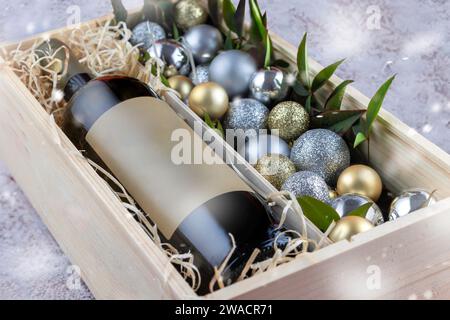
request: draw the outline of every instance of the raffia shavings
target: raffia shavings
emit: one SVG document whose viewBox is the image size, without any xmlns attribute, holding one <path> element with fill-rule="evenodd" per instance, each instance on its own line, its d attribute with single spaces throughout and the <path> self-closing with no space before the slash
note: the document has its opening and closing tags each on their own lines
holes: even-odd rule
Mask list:
<svg viewBox="0 0 450 320">
<path fill-rule="evenodd" d="M 228 254 L 218 269 L 216 265 L 214 268 L 215 273 L 209 284 L 209 288 L 210 292 L 213 292 L 215 287 L 216 283 L 219 285 L 219 289 L 224 287 L 223 279 L 222 275 L 230 260 L 237 247 L 236 244 L 234 236 L 230 233 L 228 234 L 230 238 L 232 246 Z"/>
<path fill-rule="evenodd" d="M 52 95 L 53 91 L 57 89 L 58 82 L 67 69 L 67 64 L 61 65 L 62 69 L 59 73 L 52 68 L 56 62 L 55 56 L 59 53 L 60 50 L 65 50 L 65 48 L 61 48 L 50 54 L 39 57 L 35 49 L 43 42 L 39 40 L 33 43 L 29 48 L 23 48 L 22 43 L 8 53 L 4 53 L 5 63 L 19 78 L 27 87 L 32 94 L 40 103 L 49 114 L 58 108 L 63 107 L 65 103 L 61 100 Z"/>
<path fill-rule="evenodd" d="M 127 28 L 124 22 L 121 22 L 116 25 L 112 25 L 112 20 L 109 20 L 103 25 L 95 27 L 77 28 L 72 31 L 68 38 L 67 44 L 75 55 L 80 58 L 80 62 L 86 65 L 95 77 L 113 74 L 128 76 L 135 76 L 140 68 L 139 57 L 139 50 L 137 46 L 132 46 L 129 41 L 132 35 L 131 31 Z"/>
<path fill-rule="evenodd" d="M 238 282 L 244 280 L 246 276 L 252 265 L 261 251 L 259 250 L 261 249 L 255 248 L 253 252 L 248 260 L 245 265 L 241 273 L 241 274 L 237 280 Z"/>
</svg>

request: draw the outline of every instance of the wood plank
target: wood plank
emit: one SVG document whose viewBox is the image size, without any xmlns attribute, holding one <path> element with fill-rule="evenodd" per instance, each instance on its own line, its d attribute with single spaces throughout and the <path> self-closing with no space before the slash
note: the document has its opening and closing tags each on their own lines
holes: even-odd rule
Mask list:
<svg viewBox="0 0 450 320">
<path fill-rule="evenodd" d="M 343 241 L 327 247 L 319 251 L 300 258 L 271 272 L 251 278 L 208 296 L 211 299 L 375 299 L 387 298 L 394 299 L 422 298 L 445 299 L 450 298 L 450 281 L 448 277 L 450 273 L 450 232 L 450 198 L 392 223 L 387 223 L 363 234 L 357 235 L 351 242 Z"/>
</svg>

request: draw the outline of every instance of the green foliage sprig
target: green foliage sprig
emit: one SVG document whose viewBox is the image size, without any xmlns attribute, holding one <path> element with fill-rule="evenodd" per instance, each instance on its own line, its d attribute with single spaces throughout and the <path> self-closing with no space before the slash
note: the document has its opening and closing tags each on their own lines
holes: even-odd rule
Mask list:
<svg viewBox="0 0 450 320">
<path fill-rule="evenodd" d="M 353 80 L 346 80 L 337 86 L 329 96 L 323 105 L 319 103 L 315 97 L 316 92 L 324 86 L 334 74 L 338 68 L 346 59 L 340 60 L 326 67 L 318 73 L 312 80 L 310 79 L 309 60 L 307 46 L 307 34 L 305 33 L 298 48 L 297 57 L 297 61 L 298 75 L 293 87 L 294 91 L 303 101 L 305 109 L 310 113 L 314 127 L 325 128 L 333 131 L 342 135 L 353 130 L 354 136 L 353 144 L 354 148 L 358 147 L 361 143 L 369 139 L 372 126 L 376 119 L 388 90 L 393 81 L 395 76 L 391 78 L 382 85 L 370 102 L 367 110 L 342 110 L 342 105 L 346 90 L 349 84 L 353 83 Z M 362 116 L 366 114 L 365 118 Z"/>
</svg>

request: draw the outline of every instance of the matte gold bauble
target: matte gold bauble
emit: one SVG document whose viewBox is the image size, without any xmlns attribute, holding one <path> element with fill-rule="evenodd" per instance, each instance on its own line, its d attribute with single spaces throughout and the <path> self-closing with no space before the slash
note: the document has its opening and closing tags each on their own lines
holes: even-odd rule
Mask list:
<svg viewBox="0 0 450 320">
<path fill-rule="evenodd" d="M 329 191 L 329 196 L 331 200 L 332 198 L 332 200 L 337 198 L 339 196 L 337 192 L 335 190 L 331 189 Z"/>
<path fill-rule="evenodd" d="M 208 15 L 204 7 L 200 4 L 198 0 L 180 0 L 175 6 L 175 14 L 174 12 L 175 21 L 178 27 L 184 30 L 186 30 L 194 26 L 203 24 L 207 21 Z"/>
<path fill-rule="evenodd" d="M 377 202 L 382 192 L 382 182 L 380 177 L 376 171 L 369 167 L 364 165 L 354 165 L 349 167 L 341 173 L 337 183 L 337 192 L 341 195 L 350 193 L 355 194 L 359 194 L 367 197 L 371 199 L 375 202 Z"/>
<path fill-rule="evenodd" d="M 188 77 L 180 75 L 179 75 L 169 78 L 168 81 L 170 87 L 179 93 L 182 100 L 185 101 L 189 96 L 194 86 L 192 82 Z"/>
<path fill-rule="evenodd" d="M 347 216 L 340 219 L 336 224 L 329 235 L 329 237 L 332 241 L 337 242 L 345 239 L 350 240 L 352 236 L 361 233 L 368 231 L 374 227 L 372 223 L 366 219 L 356 216 Z"/>
<path fill-rule="evenodd" d="M 280 190 L 282 186 L 288 178 L 296 172 L 296 168 L 292 161 L 287 157 L 283 155 L 277 154 L 268 154 L 259 159 L 255 167 L 256 170 L 278 190 Z"/>
<path fill-rule="evenodd" d="M 213 82 L 208 82 L 199 85 L 194 88 L 191 92 L 189 99 L 189 107 L 198 115 L 203 118 L 206 112 L 212 119 L 218 119 L 222 117 L 227 111 L 229 107 L 229 99 L 227 94 L 224 88 L 217 84 Z"/>
<path fill-rule="evenodd" d="M 175 66 L 171 65 L 164 67 L 164 75 L 167 79 L 168 78 L 178 75 L 178 71 Z"/>
</svg>

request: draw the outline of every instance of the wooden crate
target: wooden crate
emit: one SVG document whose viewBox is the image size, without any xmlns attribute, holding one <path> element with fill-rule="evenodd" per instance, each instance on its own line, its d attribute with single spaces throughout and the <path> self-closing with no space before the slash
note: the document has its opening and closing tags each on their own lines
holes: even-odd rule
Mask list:
<svg viewBox="0 0 450 320">
<path fill-rule="evenodd" d="M 204 297 L 198 297 L 171 264 L 168 259 L 149 238 L 107 186 L 59 129 L 56 136 L 50 117 L 12 71 L 3 65 L 0 69 L 0 157 L 6 164 L 64 251 L 74 263 L 81 268 L 83 278 L 97 299 L 259 299 L 298 298 L 302 299 L 321 298 L 331 299 L 354 298 L 450 298 L 450 248 L 447 244 L 450 236 L 450 156 L 409 128 L 386 111 L 382 111 L 374 129 L 371 144 L 371 162 L 381 175 L 386 186 L 395 192 L 406 188 L 419 186 L 438 190 L 436 194 L 440 201 L 433 206 L 394 222 L 384 224 L 368 232 L 355 236 L 351 242 L 343 241 L 328 246 L 268 272 L 253 277 Z M 267 194 L 275 190 L 250 166 L 241 161 L 238 168 L 244 176 Z M 288 60 L 295 61 L 296 48 L 273 34 L 273 41 L 278 54 Z M 352 108 L 365 108 L 369 99 L 354 89 L 348 88 L 345 103 Z M 199 118 L 170 93 L 166 98 L 175 110 L 190 123 Z M 45 35 L 63 39 L 72 28 L 64 28 Z M 342 81 L 334 76 L 323 91 L 329 91 Z M 321 237 L 320 231 L 308 222 L 308 230 L 315 239 Z M 311 60 L 312 75 L 323 67 Z M 89 23 L 93 24 L 104 22 L 106 17 Z"/>
</svg>

